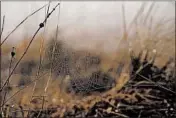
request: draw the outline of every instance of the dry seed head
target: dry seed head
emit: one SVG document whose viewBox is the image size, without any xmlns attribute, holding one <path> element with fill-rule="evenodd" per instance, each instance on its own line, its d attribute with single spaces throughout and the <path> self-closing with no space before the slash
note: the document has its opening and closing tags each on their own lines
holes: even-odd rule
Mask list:
<svg viewBox="0 0 176 118">
<path fill-rule="evenodd" d="M 41 23 L 39 24 L 40 28 L 44 27 L 44 23 Z"/>
</svg>

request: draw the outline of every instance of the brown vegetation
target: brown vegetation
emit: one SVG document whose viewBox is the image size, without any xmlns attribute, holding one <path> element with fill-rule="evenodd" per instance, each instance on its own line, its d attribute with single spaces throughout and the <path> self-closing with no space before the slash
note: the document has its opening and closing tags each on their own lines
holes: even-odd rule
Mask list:
<svg viewBox="0 0 176 118">
<path fill-rule="evenodd" d="M 3 105 L 3 114 L 1 113 L 4 117 L 120 117 L 127 117 L 153 117 L 176 117 L 176 88 L 174 60 L 175 60 L 175 34 L 171 31 L 167 32 L 167 27 L 164 33 L 165 35 L 159 30 L 166 27 L 162 26 L 162 24 L 167 22 L 163 21 L 157 24 L 149 24 L 150 20 L 142 20 L 142 15 L 137 18 L 131 24 L 131 28 L 135 23 L 136 30 L 130 35 L 130 28 L 126 28 L 125 17 L 123 17 L 124 23 L 123 27 L 124 31 L 123 36 L 115 42 L 118 48 L 112 51 L 101 50 L 102 43 L 98 43 L 94 45 L 101 47 L 98 49 L 78 49 L 68 46 L 68 42 L 63 40 L 60 33 L 56 32 L 50 39 L 46 40 L 40 35 L 33 39 L 29 48 L 15 70 L 9 80 L 9 86 L 5 85 L 3 89 L 0 88 L 3 94 L 7 92 L 7 95 Z M 4 43 L 2 46 L 1 79 L 2 77 L 3 84 L 9 76 L 9 63 L 11 59 L 9 54 L 13 45 Z M 31 39 L 23 39 L 16 48 L 16 54 L 14 59 L 13 59 L 11 68 L 13 68 L 18 61 L 23 55 Z M 148 32 L 152 30 L 147 25 L 153 25 L 152 32 Z M 173 22 L 169 22 L 168 26 L 172 27 Z M 143 15 L 148 19 L 149 13 L 148 16 Z M 56 30 L 58 32 L 58 26 Z M 91 43 L 97 43 L 95 41 Z"/>
</svg>

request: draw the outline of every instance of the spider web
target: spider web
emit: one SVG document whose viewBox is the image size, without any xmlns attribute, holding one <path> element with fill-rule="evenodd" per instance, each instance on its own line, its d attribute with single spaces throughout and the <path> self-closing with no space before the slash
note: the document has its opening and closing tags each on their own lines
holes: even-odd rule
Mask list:
<svg viewBox="0 0 176 118">
<path fill-rule="evenodd" d="M 52 61 L 53 64 L 53 74 L 55 74 L 55 76 L 63 76 L 61 77 L 65 78 L 65 76 L 69 75 L 71 79 L 69 80 L 69 84 L 71 91 L 82 92 L 88 92 L 95 91 L 101 89 L 105 89 L 111 87 L 111 84 L 113 79 L 98 70 L 98 64 L 100 63 L 100 59 L 98 57 L 94 56 L 92 56 L 88 53 L 78 57 L 75 60 L 75 53 L 77 52 L 71 52 L 61 46 L 63 44 L 58 44 L 60 43 L 56 44 L 56 48 L 54 54 L 54 58 L 55 59 L 51 60 L 50 56 L 48 56 L 49 61 Z M 48 55 L 50 55 L 51 52 L 50 49 L 52 49 L 53 45 L 50 45 L 52 46 L 47 48 L 49 49 Z M 109 87 L 108 85 L 109 83 Z"/>
</svg>

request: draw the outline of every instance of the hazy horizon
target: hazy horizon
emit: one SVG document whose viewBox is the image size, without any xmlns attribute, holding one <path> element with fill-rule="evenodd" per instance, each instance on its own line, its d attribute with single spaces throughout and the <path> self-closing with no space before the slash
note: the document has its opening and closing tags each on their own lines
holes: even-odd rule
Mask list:
<svg viewBox="0 0 176 118">
<path fill-rule="evenodd" d="M 46 36 L 51 34 L 56 29 L 56 25 L 59 24 L 59 27 L 62 29 L 64 37 L 69 40 L 70 37 L 85 38 L 83 39 L 97 40 L 102 39 L 106 40 L 107 38 L 112 39 L 116 37 L 123 31 L 122 28 L 123 23 L 122 20 L 122 5 L 124 2 L 125 8 L 125 13 L 127 25 L 131 22 L 138 10 L 141 6 L 143 2 L 142 1 L 138 2 L 130 1 L 126 2 L 118 1 L 95 1 L 97 2 L 89 1 L 78 1 L 80 2 L 72 1 L 61 1 L 59 20 L 58 23 L 58 12 L 59 8 L 56 9 L 49 19 L 47 25 L 47 29 Z M 19 1 L 21 2 L 13 1 L 2 1 L 2 11 L 1 16 L 5 15 L 5 25 L 3 34 L 3 38 L 13 29 L 29 14 L 45 4 L 49 1 Z M 11 41 L 23 39 L 27 35 L 31 37 L 38 28 L 39 23 L 43 21 L 45 14 L 45 9 L 43 9 L 31 17 L 22 25 L 10 36 L 8 40 Z M 154 7 L 153 12 L 157 12 L 153 15 L 157 21 L 164 17 L 167 19 L 174 18 L 175 16 L 174 6 L 168 2 L 156 2 Z M 147 10 L 153 2 L 147 1 L 145 13 Z M 51 4 L 50 11 L 57 3 L 57 1 L 53 1 Z M 44 32 L 42 30 L 40 33 Z"/>
</svg>

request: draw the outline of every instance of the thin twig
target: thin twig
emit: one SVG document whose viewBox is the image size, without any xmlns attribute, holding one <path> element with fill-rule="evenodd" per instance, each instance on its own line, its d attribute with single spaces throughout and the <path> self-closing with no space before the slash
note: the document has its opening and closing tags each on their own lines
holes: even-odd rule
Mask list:
<svg viewBox="0 0 176 118">
<path fill-rule="evenodd" d="M 2 28 L 0 34 L 0 38 L 2 38 L 2 34 L 4 29 L 5 21 L 5 16 L 4 14 L 3 19 Z"/>
<path fill-rule="evenodd" d="M 45 94 L 49 85 L 49 82 L 51 78 L 51 74 L 53 70 L 52 71 L 53 65 L 54 54 L 55 52 L 56 42 L 55 40 L 52 52 L 51 62 L 50 73 L 49 78 L 47 82 L 46 86 L 44 90 L 45 90 Z M 58 37 L 58 26 L 60 13 L 60 5 L 59 8 L 58 21 L 56 31 L 56 38 L 55 36 L 56 40 L 55 38 L 56 41 Z"/>
<path fill-rule="evenodd" d="M 44 38 L 42 38 L 42 41 L 40 47 L 40 55 L 39 59 L 40 57 L 39 61 L 38 70 L 36 74 L 36 79 L 39 75 L 42 63 L 42 55 L 43 57 L 42 52 L 43 54 L 42 49 L 43 51 Z M 36 81 L 34 84 L 34 85 L 31 98 L 30 101 L 31 101 L 36 87 L 37 83 Z M 47 10 L 47 14 L 45 14 L 45 19 L 48 15 L 50 3 L 50 0 L 49 2 L 48 9 Z M 43 36 L 45 34 L 46 24 L 47 21 L 46 20 L 44 27 L 44 33 Z"/>
<path fill-rule="evenodd" d="M 45 87 L 44 91 L 46 94 L 47 88 L 48 90 L 49 83 L 51 79 L 53 68 L 53 61 L 55 49 L 56 45 L 56 41 L 55 40 L 52 52 L 52 56 L 51 63 L 50 71 L 49 78 Z M 58 27 L 57 28 L 58 30 Z M 56 38 L 56 40 L 57 40 L 57 39 Z"/>
<path fill-rule="evenodd" d="M 49 13 L 50 7 L 51 0 L 50 2 L 49 0 L 49 6 L 48 4 L 47 12 L 45 18 L 46 18 Z M 46 20 L 45 25 L 47 22 Z"/>
<path fill-rule="evenodd" d="M 5 15 L 4 14 L 3 19 L 2 28 L 0 32 L 0 42 L 1 42 L 3 30 L 4 30 L 5 19 Z M 0 91 L 0 104 L 0 105 L 3 104 L 4 100 L 3 99 L 2 98 L 3 94 L 2 96 Z M 2 82 L 0 77 L 0 89 L 1 87 L 1 82 Z M 1 45 L 0 47 L 0 53 L 1 53 Z M 0 109 L 0 113 L 2 111 L 1 107 Z M 4 98 L 5 100 L 5 96 L 6 96 L 5 94 Z M 3 102 L 1 102 L 2 100 L 3 100 Z M 1 6 L 1 1 L 0 4 Z M 0 21 L 0 23 L 1 23 L 1 22 Z M 0 28 L 1 28 L 1 27 L 0 26 Z M 0 54 L 0 55 L 1 55 L 1 54 Z"/>
<path fill-rule="evenodd" d="M 123 118 L 128 118 L 130 117 L 124 114 L 118 113 L 111 111 L 110 113 L 114 114 L 115 115 L 119 116 Z M 109 113 L 107 111 L 101 108 L 98 109 L 104 112 Z"/>
<path fill-rule="evenodd" d="M 137 73 L 139 76 L 149 81 L 159 87 L 169 92 L 171 92 L 171 93 L 176 95 L 176 92 L 173 91 L 165 87 L 158 84 L 150 79 L 149 79 L 142 75 L 138 73 Z"/>
<path fill-rule="evenodd" d="M 44 38 L 42 38 L 42 40 L 40 48 L 40 62 L 38 63 L 40 63 L 38 68 L 38 72 L 37 76 L 38 76 L 40 69 L 40 68 L 42 64 L 42 61 L 43 57 L 42 59 L 43 54 L 42 56 L 43 52 L 42 49 L 43 51 Z M 49 4 L 47 10 L 47 14 L 45 11 L 45 19 L 47 17 L 49 13 L 50 5 L 51 1 L 49 1 Z M 39 114 L 38 114 L 37 118 L 40 116 L 41 112 L 43 110 L 45 98 L 43 96 L 42 108 L 42 110 L 40 110 Z M 46 27 L 47 21 L 47 19 L 44 26 L 44 32 L 43 36 L 45 33 Z M 37 82 L 35 82 L 35 83 L 32 96 L 33 98 L 33 96 Z M 32 98 L 31 99 L 32 101 Z M 31 103 L 31 102 L 30 101 L 30 103 Z M 28 113 L 29 115 L 29 112 Z"/>
<path fill-rule="evenodd" d="M 3 102 L 2 104 L 4 105 L 4 104 L 8 90 L 10 86 L 9 82 L 8 80 L 7 86 L 7 90 L 5 92 Z M 10 76 L 12 62 L 13 58 L 12 56 L 10 60 L 9 70 L 9 74 Z M 3 107 L 3 106 L 2 105 L 2 107 Z"/>
<path fill-rule="evenodd" d="M 47 4 L 43 6 L 32 13 L 30 14 L 16 26 L 5 38 L 0 45 L 1 46 L 9 37 L 15 30 L 16 32 L 16 29 L 22 25 L 28 18 L 32 16 L 36 13 L 42 9 L 47 5 L 49 4 Z"/>
<path fill-rule="evenodd" d="M 39 118 L 40 115 L 44 107 L 45 97 L 47 96 L 42 96 L 42 108 L 41 108 L 39 113 L 38 114 L 37 118 Z"/>
<path fill-rule="evenodd" d="M 138 118 L 142 118 L 141 117 L 142 110 L 140 110 L 140 112 L 138 116 Z"/>
<path fill-rule="evenodd" d="M 3 103 L 5 104 L 6 103 L 16 95 L 23 90 L 27 88 L 33 83 L 40 80 L 41 78 L 42 80 L 41 76 L 42 77 L 48 73 L 47 71 L 46 73 L 45 73 L 40 76 L 38 76 L 38 78 L 34 80 L 27 85 L 22 88 L 16 92 Z M 2 104 L 1 106 L 3 106 Z"/>
<path fill-rule="evenodd" d="M 0 105 L 2 105 L 2 95 L 3 97 L 1 90 L 0 92 Z M 3 118 L 3 110 L 1 106 L 0 108 L 0 113 Z M 1 89 L 2 81 L 1 76 L 0 78 L 0 87 Z M 2 32 L 1 29 L 1 17 L 0 20 L 0 33 Z M 1 11 L 1 0 L 0 2 L 0 13 Z M 1 45 L 0 47 L 0 56 L 1 54 Z M 0 34 L 0 42 L 1 42 L 1 38 L 2 38 Z M 0 57 L 0 63 L 1 61 L 1 55 Z"/>
<path fill-rule="evenodd" d="M 127 35 L 126 22 L 125 11 L 125 7 L 123 3 L 122 5 L 122 9 L 123 17 L 123 22 L 124 34 L 124 39 L 127 40 L 126 37 L 127 39 Z"/>
<path fill-rule="evenodd" d="M 147 13 L 146 12 L 146 16 L 143 22 L 143 24 L 147 24 L 146 23 L 154 7 L 155 3 L 155 0 L 150 6 L 150 7 Z"/>
<path fill-rule="evenodd" d="M 44 19 L 43 23 L 41 23 L 39 27 L 35 33 L 34 34 L 26 49 L 21 57 L 14 67 L 11 73 L 10 74 L 10 75 L 5 82 L 0 90 L 0 92 L 1 92 L 9 80 L 16 68 L 26 54 L 35 37 L 42 27 L 46 21 L 46 19 L 47 19 L 48 19 L 53 12 L 57 7 L 57 6 L 61 4 L 59 2 L 48 15 L 47 18 L 46 17 L 45 20 Z"/>
<path fill-rule="evenodd" d="M 137 20 L 139 17 L 144 11 L 146 4 L 146 2 L 144 2 L 141 6 L 137 13 L 136 14 L 132 21 L 129 25 L 128 30 L 129 33 L 131 29 L 134 22 L 137 21 Z"/>
<path fill-rule="evenodd" d="M 51 82 L 53 68 L 53 61 L 55 50 L 56 45 L 56 41 L 54 42 L 54 46 L 52 52 L 52 58 L 51 62 L 50 69 L 49 77 L 44 90 L 44 96 L 45 96 L 46 93 L 49 85 L 50 80 Z M 38 118 L 40 115 L 42 110 L 43 110 L 45 102 L 45 98 L 43 97 L 42 106 L 42 108 L 39 113 L 37 117 Z M 54 39 L 57 40 L 58 30 L 58 25 L 57 23 L 56 35 L 56 39 Z M 59 7 L 59 14 L 60 14 L 60 5 Z M 48 13 L 49 10 L 49 6 L 47 11 Z M 47 15 L 48 15 L 48 14 L 47 13 Z M 46 21 L 47 21 L 47 20 L 46 19 Z M 59 15 L 58 15 L 58 16 L 59 16 Z"/>
</svg>

